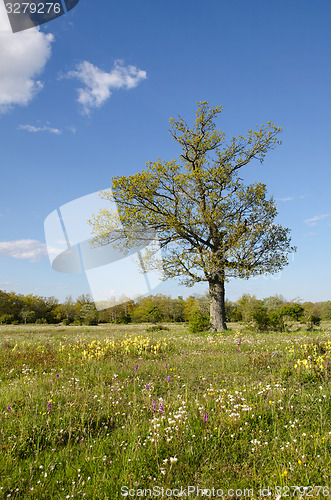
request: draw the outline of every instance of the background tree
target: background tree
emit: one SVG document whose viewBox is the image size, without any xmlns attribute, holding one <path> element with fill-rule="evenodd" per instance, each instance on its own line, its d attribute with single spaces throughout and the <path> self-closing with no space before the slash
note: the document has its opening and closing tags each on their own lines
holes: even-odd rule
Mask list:
<svg viewBox="0 0 331 500">
<path fill-rule="evenodd" d="M 179 161 L 173 160 L 168 162 L 160 160 L 147 164 L 147 169 L 134 175 L 114 177 L 112 184 L 112 193 L 104 191 L 102 197 L 116 200 L 121 223 L 105 209 L 92 220 L 96 243 L 114 242 L 114 230 L 118 230 L 117 237 L 121 236 L 123 251 L 130 243 L 146 241 L 146 228 L 156 232 L 160 244 L 164 251 L 162 264 L 151 257 L 150 269 L 162 265 L 166 279 L 179 277 L 182 283 L 189 286 L 205 280 L 209 285 L 211 322 L 214 330 L 226 330 L 225 313 L 225 282 L 232 277 L 248 278 L 255 275 L 278 272 L 288 263 L 287 254 L 295 250 L 290 244 L 289 230 L 275 223 L 277 212 L 273 198 L 268 198 L 265 184 L 259 183 L 245 186 L 238 174 L 239 170 L 253 160 L 263 161 L 267 152 L 273 149 L 280 143 L 277 138 L 281 129 L 270 122 L 260 127 L 258 131 L 249 130 L 246 135 L 233 138 L 227 146 L 224 133 L 216 130 L 214 119 L 221 111 L 221 107 L 209 108 L 208 103 L 202 101 L 198 106 L 194 127 L 190 128 L 182 118 L 171 119 L 171 134 L 182 150 Z"/>
</svg>

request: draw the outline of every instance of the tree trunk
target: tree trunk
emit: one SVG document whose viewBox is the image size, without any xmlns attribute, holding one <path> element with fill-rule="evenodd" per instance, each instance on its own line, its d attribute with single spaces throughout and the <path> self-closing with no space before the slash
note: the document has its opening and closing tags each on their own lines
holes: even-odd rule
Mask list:
<svg viewBox="0 0 331 500">
<path fill-rule="evenodd" d="M 210 321 L 212 326 L 210 331 L 222 331 L 227 330 L 225 312 L 225 291 L 224 280 L 217 278 L 209 282 L 210 306 Z"/>
</svg>

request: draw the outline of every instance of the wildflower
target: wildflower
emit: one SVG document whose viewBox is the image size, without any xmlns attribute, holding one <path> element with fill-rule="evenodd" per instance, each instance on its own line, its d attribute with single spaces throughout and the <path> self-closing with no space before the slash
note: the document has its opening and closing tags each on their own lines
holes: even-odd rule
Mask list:
<svg viewBox="0 0 331 500">
<path fill-rule="evenodd" d="M 56 374 L 57 379 L 59 376 L 59 374 Z"/>
<path fill-rule="evenodd" d="M 187 355 L 187 350 L 185 350 L 185 355 Z"/>
<path fill-rule="evenodd" d="M 166 370 L 168 366 L 166 363 L 165 366 Z"/>
<path fill-rule="evenodd" d="M 11 411 L 11 407 L 9 405 L 7 408 L 7 411 Z"/>
<path fill-rule="evenodd" d="M 47 404 L 47 410 L 50 411 L 51 411 L 51 401 L 48 401 Z"/>
<path fill-rule="evenodd" d="M 169 384 L 170 380 L 170 374 L 167 378 L 167 381 Z"/>
<path fill-rule="evenodd" d="M 239 339 L 238 344 L 238 346 L 240 346 L 242 341 L 243 340 Z"/>
<path fill-rule="evenodd" d="M 154 414 L 156 410 L 156 403 L 154 399 L 152 402 L 152 406 L 153 412 Z"/>
<path fill-rule="evenodd" d="M 149 384 L 146 384 L 146 389 L 148 392 L 149 388 Z"/>
<path fill-rule="evenodd" d="M 135 367 L 135 373 L 137 373 L 138 369 L 138 363 Z"/>
<path fill-rule="evenodd" d="M 161 415 L 164 411 L 164 407 L 162 402 L 160 402 L 159 407 L 159 411 Z"/>
<path fill-rule="evenodd" d="M 204 423 L 206 423 L 208 419 L 208 415 L 206 414 L 204 414 Z"/>
<path fill-rule="evenodd" d="M 170 462 L 171 464 L 176 462 L 179 460 L 175 457 L 170 457 Z"/>
</svg>

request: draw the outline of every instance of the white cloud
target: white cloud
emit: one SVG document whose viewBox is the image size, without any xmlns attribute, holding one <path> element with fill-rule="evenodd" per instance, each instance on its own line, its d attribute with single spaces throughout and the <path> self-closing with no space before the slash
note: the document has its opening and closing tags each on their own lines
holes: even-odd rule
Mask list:
<svg viewBox="0 0 331 500">
<path fill-rule="evenodd" d="M 27 259 L 32 262 L 36 262 L 40 260 L 43 256 L 48 254 L 46 244 L 36 240 L 26 239 L 19 240 L 4 242 L 0 242 L 0 255 L 4 255 L 19 259 Z"/>
<path fill-rule="evenodd" d="M 21 125 L 16 129 L 19 130 L 26 130 L 29 132 L 49 132 L 50 134 L 54 134 L 58 135 L 62 134 L 62 130 L 61 130 L 57 128 L 49 127 L 46 125 L 43 127 L 36 127 L 33 125 Z"/>
<path fill-rule="evenodd" d="M 74 126 L 65 127 L 67 128 L 71 133 L 76 134 L 77 128 Z"/>
<path fill-rule="evenodd" d="M 311 231 L 309 232 L 304 234 L 304 236 L 308 237 L 312 236 L 316 236 L 318 233 Z"/>
<path fill-rule="evenodd" d="M 322 214 L 324 215 L 315 216 L 311 218 L 305 220 L 304 222 L 310 225 L 316 225 L 318 221 L 326 218 L 330 216 L 331 214 Z"/>
<path fill-rule="evenodd" d="M 43 70 L 47 61 L 51 54 L 51 44 L 54 39 L 53 35 L 40 32 L 38 28 L 32 28 L 28 30 L 13 34 L 5 34 L 8 30 L 8 19 L 4 9 L 4 4 L 0 1 L 0 112 L 6 112 L 15 105 L 27 105 L 31 100 L 42 88 L 44 84 L 36 78 Z"/>
<path fill-rule="evenodd" d="M 58 135 L 62 134 L 62 130 L 55 128 L 50 127 L 48 126 L 38 127 L 31 125 L 28 124 L 24 125 L 20 125 L 18 128 L 18 130 L 25 130 L 32 133 L 40 132 L 44 132 L 45 131 L 54 134 Z"/>
<path fill-rule="evenodd" d="M 295 198 L 291 197 L 287 197 L 283 198 L 278 198 L 278 201 L 286 202 L 289 201 L 291 201 Z"/>
<path fill-rule="evenodd" d="M 112 90 L 121 88 L 128 89 L 134 88 L 143 80 L 147 78 L 145 71 L 139 69 L 132 65 L 124 66 L 122 61 L 115 61 L 113 69 L 108 73 L 102 70 L 88 61 L 84 61 L 76 66 L 76 71 L 71 71 L 66 75 L 71 78 L 78 78 L 86 87 L 78 89 L 78 101 L 82 106 L 83 114 L 89 114 L 91 109 L 100 107 L 111 97 Z"/>
</svg>

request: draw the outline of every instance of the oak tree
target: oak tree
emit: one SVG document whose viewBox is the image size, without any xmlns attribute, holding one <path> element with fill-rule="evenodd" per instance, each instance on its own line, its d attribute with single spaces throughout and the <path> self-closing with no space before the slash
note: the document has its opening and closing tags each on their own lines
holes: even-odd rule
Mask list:
<svg viewBox="0 0 331 500">
<path fill-rule="evenodd" d="M 226 330 L 225 309 L 225 283 L 231 278 L 248 278 L 256 275 L 279 272 L 288 262 L 288 253 L 296 250 L 290 246 L 289 230 L 276 223 L 277 209 L 273 198 L 268 196 L 265 184 L 257 182 L 246 186 L 238 174 L 239 170 L 255 160 L 263 162 L 266 154 L 280 143 L 278 136 L 281 129 L 270 122 L 260 126 L 257 131 L 249 130 L 245 136 L 233 137 L 227 145 L 223 131 L 216 130 L 215 118 L 222 111 L 221 107 L 210 108 L 207 102 L 199 102 L 195 122 L 192 128 L 180 117 L 170 119 L 171 128 L 170 133 L 182 150 L 178 160 L 164 161 L 160 159 L 146 164 L 146 169 L 133 175 L 113 177 L 111 191 L 101 191 L 101 197 L 116 201 L 122 229 L 117 226 L 114 216 L 108 210 L 102 210 L 91 219 L 96 244 L 103 244 L 123 242 L 123 250 L 127 244 L 140 243 L 150 238 L 150 231 L 155 232 L 162 250 L 162 262 L 150 253 L 149 269 L 162 265 L 165 279 L 178 278 L 183 285 L 190 286 L 203 281 L 209 284 L 210 308 L 210 320 L 214 331 Z"/>
</svg>

